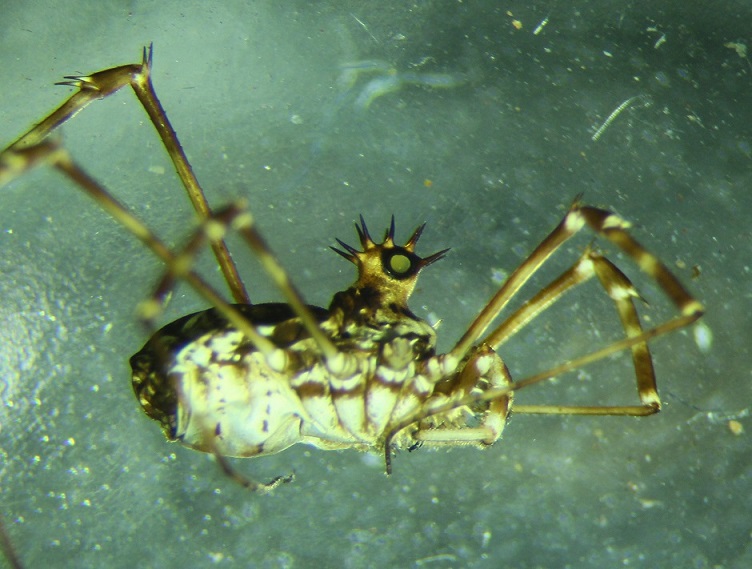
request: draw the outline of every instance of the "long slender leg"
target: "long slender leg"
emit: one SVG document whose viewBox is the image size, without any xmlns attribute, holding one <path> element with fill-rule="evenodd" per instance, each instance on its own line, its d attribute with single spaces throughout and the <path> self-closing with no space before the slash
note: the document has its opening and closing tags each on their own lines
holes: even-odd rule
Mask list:
<svg viewBox="0 0 752 569">
<path fill-rule="evenodd" d="M 471 324 L 467 331 L 451 351 L 451 355 L 461 360 L 473 344 L 478 342 L 488 327 L 497 317 L 516 293 L 554 252 L 566 241 L 588 224 L 597 233 L 618 246 L 646 273 L 657 282 L 682 315 L 678 318 L 691 317 L 690 322 L 700 317 L 703 311 L 703 306 L 689 294 L 664 264 L 646 250 L 627 233 L 628 224 L 616 215 L 604 210 L 581 205 L 576 201 L 559 224 L 511 275 Z"/>
<path fill-rule="evenodd" d="M 330 372 L 346 377 L 352 372 L 347 369 L 354 360 L 349 354 L 341 353 L 319 326 L 311 312 L 304 303 L 301 295 L 294 286 L 286 272 L 276 259 L 271 250 L 257 230 L 250 212 L 246 210 L 243 215 L 239 216 L 232 225 L 257 255 L 262 265 L 285 297 L 288 303 L 300 318 L 307 331 L 315 341 L 320 350 Z"/>
<path fill-rule="evenodd" d="M 252 217 L 246 206 L 237 204 L 229 206 L 205 221 L 201 235 L 195 236 L 192 246 L 185 251 L 183 257 L 179 258 L 162 243 L 149 229 L 71 159 L 66 150 L 49 141 L 37 145 L 14 154 L 14 161 L 22 160 L 25 164 L 12 166 L 19 171 L 26 170 L 41 163 L 48 163 L 67 175 L 92 197 L 117 220 L 149 247 L 167 266 L 167 275 L 163 279 L 183 278 L 244 333 L 265 356 L 274 368 L 284 366 L 280 352 L 271 341 L 257 332 L 254 327 L 191 269 L 193 255 L 204 238 L 204 233 L 210 242 L 222 240 L 228 227 L 236 229 L 258 255 L 264 267 L 283 293 L 290 304 L 318 345 L 332 373 L 346 373 L 349 361 L 345 354 L 341 354 L 319 327 L 316 320 L 257 230 Z M 155 298 L 141 306 L 141 317 L 146 320 L 153 319 L 161 310 L 161 303 Z"/>
<path fill-rule="evenodd" d="M 550 256 L 572 235 L 581 227 L 567 229 L 566 224 L 569 217 L 569 213 L 560 223 L 512 273 L 498 291 L 481 311 L 465 333 L 449 353 L 459 361 L 461 361 L 473 345 L 477 343 L 487 328 L 506 306 L 518 291 Z M 570 211 L 577 207 L 577 200 Z"/>
<path fill-rule="evenodd" d="M 67 151 L 56 143 L 48 139 L 13 153 L 0 156 L 0 174 L 3 170 L 14 176 L 41 164 L 47 164 L 62 172 L 88 194 L 106 211 L 142 242 L 169 267 L 179 265 L 174 253 L 151 231 L 110 193 L 73 161 Z M 269 339 L 259 334 L 245 318 L 235 310 L 207 283 L 192 270 L 188 270 L 182 276 L 192 287 L 212 305 L 222 312 L 229 321 L 246 335 L 271 363 L 279 360 L 279 351 Z M 160 310 L 159 306 L 147 303 L 141 310 L 148 315 L 149 311 Z"/>
<path fill-rule="evenodd" d="M 552 299 L 546 295 L 551 286 L 545 288 L 512 316 L 529 312 L 528 318 L 521 318 L 527 325 L 539 312 L 537 302 L 549 306 L 553 300 L 558 300 L 563 293 L 597 274 L 603 287 L 614 302 L 622 324 L 628 338 L 637 337 L 643 330 L 633 300 L 639 297 L 637 291 L 625 275 L 607 259 L 589 250 L 573 268 L 563 275 L 573 272 L 581 276 L 581 281 L 569 281 L 566 289 L 556 290 L 557 296 Z M 598 414 L 605 414 L 606 409 L 611 415 L 643 415 L 660 411 L 660 405 L 652 359 L 646 341 L 630 346 L 641 405 L 598 406 L 544 405 L 518 405 L 513 409 L 517 413 L 579 414 L 592 414 L 592 407 L 598 408 Z M 495 347 L 505 342 L 518 329 L 504 328 L 506 322 L 489 335 L 489 343 Z M 561 278 L 551 284 L 560 282 Z"/>
<path fill-rule="evenodd" d="M 592 268 L 591 251 L 589 247 L 576 263 L 556 279 L 542 289 L 534 296 L 523 304 L 519 309 L 509 316 L 498 326 L 485 337 L 483 341 L 497 350 L 520 330 L 530 324 L 530 322 L 556 302 L 568 291 L 578 285 L 586 282 L 596 275 Z"/>
<path fill-rule="evenodd" d="M 582 367 L 614 354 L 686 326 L 698 318 L 694 315 L 682 316 L 645 330 L 636 336 L 615 342 L 599 350 L 571 360 L 539 373 L 514 382 L 505 387 L 493 388 L 478 394 L 472 394 L 429 410 L 419 409 L 399 422 L 391 426 L 384 439 L 385 460 L 387 473 L 391 473 L 391 461 L 390 448 L 391 442 L 397 433 L 413 424 L 431 416 L 447 413 L 461 407 L 508 398 L 514 392 Z M 575 414 L 600 415 L 613 415 L 612 407 L 605 406 L 601 407 L 583 407 Z M 627 413 L 636 416 L 651 414 L 655 412 L 651 407 L 635 406 L 635 413 Z"/>
<path fill-rule="evenodd" d="M 216 452 L 213 453 L 223 472 L 230 478 L 241 486 L 253 492 L 267 493 L 272 491 L 281 485 L 292 482 L 296 478 L 294 474 L 278 476 L 266 483 L 257 482 L 242 475 L 233 468 L 226 457 Z"/>
<path fill-rule="evenodd" d="M 627 232 L 628 224 L 617 216 L 607 211 L 575 203 L 562 221 L 509 279 L 484 309 L 455 349 L 464 350 L 463 340 L 483 331 L 504 307 L 511 297 L 543 262 L 568 239 L 586 225 L 622 249 L 646 273 L 656 281 L 681 314 L 664 325 L 666 331 L 690 324 L 702 315 L 703 306 L 691 296 L 662 262 L 646 250 Z M 614 302 L 622 324 L 628 338 L 638 337 L 643 331 L 633 300 L 639 296 L 629 279 L 610 261 L 588 249 L 576 264 L 524 304 L 484 338 L 482 342 L 497 348 L 569 290 L 595 276 Z M 641 406 L 623 406 L 597 407 L 598 414 L 644 414 L 658 411 L 660 407 L 651 355 L 646 342 L 630 344 Z M 543 406 L 516 406 L 516 412 L 572 414 L 590 414 L 594 412 L 592 407 L 547 405 Z"/>
<path fill-rule="evenodd" d="M 495 347 L 499 347 L 521 328 L 526 325 L 566 291 L 596 275 L 603 287 L 614 302 L 622 324 L 628 338 L 637 337 L 643 330 L 633 300 L 640 297 L 630 281 L 615 265 L 603 257 L 588 251 L 575 266 L 526 303 L 486 337 L 484 341 Z M 677 320 L 687 319 L 687 324 L 699 318 L 702 312 L 702 306 L 688 294 L 663 264 L 634 240 L 626 231 L 628 224 L 613 214 L 591 207 L 574 209 L 594 230 L 621 247 L 650 276 L 655 279 L 682 314 Z M 598 406 L 597 414 L 604 414 L 607 409 L 609 414 L 640 415 L 661 410 L 652 359 L 646 342 L 630 346 L 641 405 L 609 406 Z M 515 406 L 515 411 L 519 413 L 576 414 L 592 414 L 594 408 L 587 406 L 539 405 Z"/>
<path fill-rule="evenodd" d="M 150 319 L 155 316 L 154 311 L 158 310 L 161 304 L 160 299 L 164 298 L 175 283 L 176 279 L 183 278 L 191 274 L 194 258 L 202 244 L 207 240 L 211 242 L 221 240 L 229 229 L 236 230 L 256 253 L 262 265 L 286 298 L 287 302 L 298 316 L 306 329 L 317 344 L 327 362 L 333 361 L 331 367 L 336 368 L 345 364 L 338 362 L 340 354 L 329 338 L 321 330 L 316 319 L 295 287 L 284 269 L 279 263 L 255 226 L 253 219 L 245 203 L 237 202 L 212 213 L 194 233 L 181 252 L 173 256 L 157 288 L 147 311 Z"/>
<path fill-rule="evenodd" d="M 614 302 L 627 336 L 632 337 L 642 333 L 642 328 L 633 301 L 639 294 L 626 276 L 611 262 L 589 248 L 572 267 L 543 289 L 506 319 L 482 341 L 497 349 L 552 304 L 560 299 L 564 293 L 596 276 L 607 293 Z M 659 411 L 660 405 L 652 361 L 647 344 L 637 344 L 631 348 L 637 382 L 638 394 L 642 404 L 637 414 L 644 414 L 642 407 Z M 585 406 L 539 405 L 516 405 L 515 413 L 542 413 L 575 414 L 587 413 Z M 612 414 L 635 414 L 636 406 L 611 406 Z"/>
<path fill-rule="evenodd" d="M 153 50 L 151 45 L 148 50 L 144 47 L 142 63 L 115 67 L 85 76 L 69 76 L 59 84 L 73 86 L 79 90 L 48 116 L 0 153 L 0 187 L 19 174 L 18 168 L 13 166 L 19 152 L 31 149 L 40 144 L 58 127 L 73 117 L 93 101 L 110 96 L 126 85 L 130 85 L 153 123 L 167 151 L 196 211 L 200 218 L 206 218 L 210 211 L 207 200 L 175 133 L 155 93 L 150 77 Z M 235 302 L 251 303 L 225 243 L 221 240 L 212 244 L 213 250 Z"/>
<path fill-rule="evenodd" d="M 596 276 L 615 304 L 627 337 L 603 348 L 505 386 L 492 388 L 479 394 L 471 394 L 428 410 L 420 409 L 396 424 L 385 435 L 385 460 L 387 472 L 391 472 L 390 443 L 397 433 L 413 424 L 432 416 L 451 412 L 455 409 L 485 401 L 508 400 L 513 392 L 579 368 L 627 349 L 631 350 L 641 405 L 600 406 L 520 405 L 514 407 L 515 412 L 561 414 L 604 415 L 647 415 L 657 412 L 660 408 L 651 356 L 646 343 L 652 339 L 689 325 L 702 316 L 704 307 L 688 293 L 663 263 L 645 249 L 626 232 L 628 224 L 612 213 L 575 202 L 566 216 L 509 278 L 481 312 L 447 357 L 463 358 L 476 342 L 497 348 L 570 289 Z M 481 341 L 480 337 L 516 293 L 542 264 L 567 240 L 586 225 L 620 247 L 646 273 L 656 281 L 680 312 L 679 316 L 648 329 L 642 329 L 633 300 L 638 294 L 625 275 L 608 260 L 588 250 L 574 265 L 517 310 Z"/>
<path fill-rule="evenodd" d="M 281 351 L 268 339 L 256 331 L 255 327 L 232 307 L 225 302 L 217 292 L 192 270 L 191 265 L 192 250 L 201 244 L 201 238 L 193 238 L 180 256 L 171 251 L 139 220 L 133 215 L 108 192 L 71 160 L 67 152 L 47 141 L 21 152 L 19 156 L 30 153 L 30 164 L 48 162 L 69 177 L 117 220 L 142 241 L 156 255 L 166 263 L 170 275 L 176 274 L 187 281 L 195 290 L 214 306 L 246 336 L 267 359 L 271 366 L 284 367 L 284 358 L 280 357 Z M 242 475 L 234 470 L 227 459 L 213 451 L 219 465 L 226 474 L 244 487 L 257 492 L 269 492 L 281 484 L 289 482 L 293 479 L 292 475 L 279 476 L 267 483 L 256 482 Z M 142 318 L 150 328 L 154 316 L 161 308 L 161 303 L 154 299 L 141 307 Z M 204 222 L 199 234 L 207 233 L 217 235 L 210 229 L 204 229 L 222 221 L 214 221 L 213 216 L 222 216 L 222 212 L 215 214 Z M 159 292 L 164 288 L 162 284 L 168 280 L 163 277 Z M 42 150 L 46 150 L 47 154 L 42 156 Z M 168 361 L 165 353 L 163 361 Z"/>
<path fill-rule="evenodd" d="M 202 190 L 153 89 L 150 78 L 151 52 L 144 49 L 142 65 L 128 65 L 105 70 L 89 76 L 70 76 L 65 84 L 77 86 L 80 90 L 42 122 L 19 139 L 0 155 L 0 183 L 6 182 L 42 161 L 49 161 L 74 179 L 100 202 L 113 215 L 141 238 L 146 227 L 139 223 L 107 192 L 73 163 L 69 156 L 46 139 L 52 130 L 76 114 L 93 100 L 105 97 L 130 84 L 153 122 L 199 215 L 205 220 L 209 217 L 210 211 Z M 321 349 L 330 370 L 336 374 L 347 373 L 349 359 L 341 354 L 322 332 L 282 268 L 277 262 L 255 227 L 252 216 L 247 212 L 234 220 L 234 226 L 258 255 L 264 267 L 286 296 L 289 302 Z M 227 252 L 222 234 L 209 239 L 236 302 L 250 303 L 234 264 L 227 253 L 226 260 L 221 251 Z M 269 341 L 259 336 L 247 323 L 238 327 L 259 347 Z M 233 324 L 244 319 L 218 297 L 211 302 L 227 314 L 234 314 Z M 157 253 L 164 261 L 171 254 L 165 246 Z M 158 306 L 153 303 L 144 310 L 158 310 Z M 178 266 L 174 261 L 167 266 Z"/>
</svg>

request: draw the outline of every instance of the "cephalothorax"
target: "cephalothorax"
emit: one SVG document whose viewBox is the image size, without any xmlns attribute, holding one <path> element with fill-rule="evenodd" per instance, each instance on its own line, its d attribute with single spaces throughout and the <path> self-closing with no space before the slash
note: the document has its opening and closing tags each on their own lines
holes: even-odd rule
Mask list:
<svg viewBox="0 0 752 569">
<path fill-rule="evenodd" d="M 395 243 L 394 220 L 380 244 L 371 239 L 363 219 L 357 227 L 362 251 L 339 241 L 338 253 L 358 266 L 358 279 L 351 288 L 335 294 L 328 309 L 307 305 L 264 241 L 246 205 L 239 202 L 213 212 L 150 83 L 151 48 L 140 63 L 111 68 L 86 76 L 67 77 L 64 84 L 78 88 L 69 100 L 0 153 L 0 186 L 40 163 L 47 163 L 67 175 L 165 262 L 167 269 L 152 298 L 140 307 L 144 322 L 153 323 L 176 280 L 183 279 L 208 301 L 211 309 L 181 318 L 159 330 L 131 360 L 134 391 L 147 414 L 161 423 L 168 437 L 198 450 L 214 454 L 225 470 L 253 489 L 269 490 L 290 477 L 280 477 L 265 485 L 238 476 L 223 457 L 248 457 L 278 452 L 299 441 L 324 449 L 353 448 L 384 453 L 388 473 L 392 449 L 434 444 L 489 446 L 499 438 L 512 405 L 514 392 L 622 350 L 630 350 L 637 380 L 638 404 L 610 406 L 554 405 L 516 405 L 513 411 L 527 413 L 615 415 L 649 415 L 661 409 L 648 340 L 693 323 L 704 311 L 664 264 L 630 237 L 627 223 L 611 212 L 574 203 L 558 225 L 508 278 L 448 353 L 437 355 L 435 330 L 410 311 L 407 303 L 421 269 L 443 257 L 445 250 L 423 258 L 414 251 L 424 226 L 419 227 L 403 246 Z M 92 101 L 109 95 L 125 86 L 131 86 L 153 122 L 202 222 L 183 249 L 171 250 L 75 162 L 49 134 Z M 514 381 L 497 351 L 507 340 L 568 291 L 595 276 L 615 306 L 625 333 L 624 339 L 530 377 Z M 642 324 L 633 301 L 639 296 L 629 279 L 609 260 L 590 247 L 570 267 L 505 318 L 499 316 L 517 292 L 562 244 L 585 227 L 619 248 L 659 285 L 680 314 L 647 330 Z M 252 305 L 223 239 L 227 231 L 236 231 L 253 250 L 284 297 L 284 302 Z M 235 303 L 229 303 L 194 270 L 193 257 L 207 240 L 211 245 Z"/>
</svg>

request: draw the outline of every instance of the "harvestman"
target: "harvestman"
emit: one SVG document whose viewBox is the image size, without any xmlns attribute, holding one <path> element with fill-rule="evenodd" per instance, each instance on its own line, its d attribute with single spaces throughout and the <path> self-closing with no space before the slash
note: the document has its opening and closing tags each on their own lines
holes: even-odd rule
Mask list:
<svg viewBox="0 0 752 569">
<path fill-rule="evenodd" d="M 508 278 L 448 354 L 435 354 L 436 331 L 412 313 L 406 304 L 421 270 L 444 256 L 444 250 L 422 258 L 414 251 L 424 226 L 418 227 L 404 245 L 395 244 L 394 218 L 381 243 L 372 238 L 362 218 L 356 226 L 361 250 L 337 240 L 341 248 L 332 248 L 358 268 L 358 279 L 349 289 L 336 293 L 328 309 L 306 305 L 260 234 L 246 205 L 240 202 L 212 211 L 149 80 L 153 53 L 150 46 L 141 63 L 110 68 L 87 76 L 68 76 L 62 84 L 78 89 L 69 99 L 0 154 L 0 186 L 39 164 L 49 165 L 64 173 L 165 262 L 167 269 L 152 298 L 140 306 L 141 317 L 151 325 L 160 314 L 165 299 L 177 280 L 186 280 L 213 308 L 184 317 L 158 330 L 131 360 L 134 390 L 147 415 L 160 422 L 168 438 L 195 449 L 214 454 L 226 472 L 253 490 L 267 491 L 292 478 L 284 475 L 264 484 L 248 480 L 233 471 L 224 456 L 250 457 L 278 452 L 300 441 L 324 449 L 352 448 L 384 454 L 387 473 L 391 473 L 391 451 L 426 444 L 489 446 L 500 438 L 516 391 L 626 349 L 631 351 L 640 403 L 616 406 L 517 405 L 514 412 L 589 415 L 650 415 L 661 409 L 648 340 L 694 323 L 704 309 L 683 287 L 664 264 L 629 236 L 627 223 L 613 213 L 575 202 L 559 224 Z M 183 249 L 171 250 L 108 191 L 83 171 L 50 133 L 94 100 L 106 97 L 130 84 L 154 125 L 202 222 Z M 504 343 L 569 290 L 595 276 L 615 305 L 626 337 L 599 350 L 515 382 L 497 352 Z M 640 297 L 629 279 L 610 261 L 590 247 L 566 270 L 500 323 L 490 328 L 515 294 L 561 245 L 585 226 L 623 250 L 647 275 L 654 279 L 679 312 L 677 316 L 652 328 L 643 328 L 633 301 Z M 285 303 L 252 304 L 223 239 L 227 231 L 236 231 L 255 252 L 284 297 Z M 234 300 L 228 302 L 193 269 L 193 258 L 208 240 Z"/>
</svg>

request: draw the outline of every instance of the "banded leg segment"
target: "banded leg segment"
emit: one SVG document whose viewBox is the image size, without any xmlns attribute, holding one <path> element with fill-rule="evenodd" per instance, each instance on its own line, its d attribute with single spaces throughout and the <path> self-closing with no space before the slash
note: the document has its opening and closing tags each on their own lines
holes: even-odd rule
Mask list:
<svg viewBox="0 0 752 569">
<path fill-rule="evenodd" d="M 639 294 L 627 277 L 610 261 L 596 252 L 588 248 L 576 263 L 559 277 L 553 281 L 506 319 L 483 340 L 497 350 L 514 335 L 571 289 L 597 276 L 603 288 L 614 302 L 627 337 L 635 337 L 643 331 L 634 303 L 634 298 L 639 298 Z M 631 347 L 634 368 L 637 380 L 638 395 L 642 404 L 638 406 L 598 406 L 600 415 L 607 407 L 614 414 L 642 415 L 657 412 L 660 408 L 655 376 L 651 357 L 647 343 L 642 343 Z M 590 408 L 582 406 L 540 405 L 515 405 L 515 413 L 588 414 Z"/>
<path fill-rule="evenodd" d="M 28 168 L 28 158 L 34 148 L 42 144 L 56 128 L 69 120 L 93 101 L 106 98 L 129 84 L 149 116 L 159 135 L 197 214 L 203 219 L 207 218 L 211 210 L 203 190 L 196 177 L 177 137 L 158 99 L 150 78 L 153 50 L 151 45 L 143 49 L 142 64 L 130 64 L 103 70 L 87 76 L 66 76 L 64 81 L 57 84 L 75 87 L 79 90 L 43 120 L 0 153 L 0 186 L 4 185 Z M 212 244 L 213 251 L 232 295 L 236 302 L 249 304 L 250 300 L 225 243 L 221 240 Z"/>
<path fill-rule="evenodd" d="M 490 389 L 479 394 L 470 394 L 458 400 L 451 401 L 428 410 L 419 410 L 392 427 L 385 437 L 385 459 L 387 474 L 391 474 L 391 459 L 390 444 L 395 435 L 403 429 L 428 417 L 447 413 L 464 406 L 476 405 L 482 402 L 492 402 L 507 399 L 515 392 L 577 369 L 637 345 L 646 343 L 654 338 L 682 328 L 699 318 L 701 314 L 689 314 L 668 321 L 644 331 L 636 336 L 617 341 L 599 350 L 571 360 L 542 372 L 511 383 L 506 386 Z M 593 407 L 581 407 L 571 414 L 594 415 L 613 415 L 612 408 L 605 406 L 595 406 Z M 636 415 L 653 414 L 653 410 L 640 406 Z M 560 413 L 552 409 L 551 414 L 569 414 L 568 410 Z"/>
<path fill-rule="evenodd" d="M 253 218 L 245 202 L 237 202 L 216 211 L 209 216 L 193 234 L 179 254 L 173 254 L 145 312 L 149 319 L 153 319 L 157 311 L 161 310 L 161 299 L 165 298 L 174 285 L 177 279 L 184 279 L 191 275 L 195 257 L 206 241 L 212 243 L 222 240 L 228 231 L 236 230 L 258 257 L 263 267 L 283 294 L 287 302 L 318 346 L 326 361 L 334 368 L 339 368 L 337 361 L 343 357 L 328 337 L 321 329 L 316 318 L 306 304 L 301 294 L 292 283 L 287 273 L 278 261 L 256 227 Z M 257 341 L 273 346 L 269 340 L 263 336 L 256 337 L 257 332 L 247 333 L 244 327 L 239 329 L 258 347 Z M 225 309 L 212 303 L 224 313 Z M 237 314 L 230 306 L 226 305 L 229 309 Z M 228 318 L 234 324 L 234 319 Z"/>
<path fill-rule="evenodd" d="M 504 343 L 515 333 L 542 312 L 541 305 L 546 308 L 559 299 L 564 293 L 596 276 L 604 289 L 614 303 L 627 338 L 635 338 L 644 332 L 633 300 L 640 296 L 630 281 L 611 261 L 588 249 L 575 265 L 545 288 L 506 320 L 488 336 L 487 340 L 490 345 L 497 347 Z M 659 412 L 661 404 L 658 395 L 653 363 L 647 342 L 640 342 L 630 347 L 641 405 L 596 406 L 548 405 L 516 405 L 513 410 L 517 413 L 559 414 L 644 415 Z"/>
<path fill-rule="evenodd" d="M 67 151 L 48 140 L 23 150 L 17 156 L 28 155 L 28 167 L 43 163 L 49 164 L 64 174 L 90 196 L 106 211 L 136 237 L 150 250 L 167 265 L 168 271 L 177 273 L 210 304 L 215 307 L 257 347 L 270 361 L 274 361 L 279 351 L 269 339 L 259 334 L 251 324 L 236 310 L 225 301 L 220 294 L 193 270 L 189 263 L 174 253 L 140 220 L 135 216 L 108 191 L 74 162 Z M 152 304 L 145 309 L 145 319 L 150 318 L 149 310 L 161 310 Z"/>
<path fill-rule="evenodd" d="M 489 326 L 499 315 L 520 289 L 555 251 L 587 225 L 595 232 L 615 244 L 634 260 L 641 270 L 654 279 L 681 313 L 680 319 L 686 317 L 694 321 L 703 314 L 703 306 L 691 296 L 664 264 L 640 245 L 627 231 L 629 224 L 613 213 L 589 206 L 579 205 L 579 196 L 567 214 L 557 226 L 509 277 L 499 290 L 473 321 L 464 335 L 450 352 L 454 357 L 461 359 L 467 354 L 471 346 L 479 342 Z M 527 322 L 519 321 L 515 329 L 521 328 Z"/>
<path fill-rule="evenodd" d="M 483 333 L 488 325 L 503 309 L 515 293 L 550 256 L 567 240 L 587 225 L 595 232 L 618 246 L 649 276 L 653 278 L 680 312 L 680 316 L 648 331 L 643 330 L 634 302 L 639 295 L 627 277 L 609 260 L 588 249 L 575 264 L 524 304 L 481 340 L 494 348 L 499 347 L 572 288 L 596 276 L 607 293 L 614 302 L 627 338 L 633 339 L 643 335 L 651 338 L 690 324 L 702 315 L 703 308 L 683 287 L 663 263 L 645 249 L 627 233 L 628 224 L 616 215 L 607 211 L 575 203 L 562 221 L 509 279 L 476 319 L 465 336 L 476 341 L 475 335 Z M 641 405 L 606 406 L 518 405 L 514 411 L 530 413 L 643 415 L 658 412 L 660 405 L 652 360 L 647 341 L 630 343 L 621 348 L 631 350 Z M 618 342 L 587 357 L 602 353 L 597 360 L 615 351 Z M 464 348 L 464 337 L 455 348 L 460 353 Z M 538 375 L 554 376 L 553 369 Z"/>
<path fill-rule="evenodd" d="M 49 141 L 44 141 L 38 145 L 24 149 L 22 153 L 29 152 L 35 163 L 46 162 L 62 172 L 94 199 L 97 203 L 139 239 L 158 257 L 167 265 L 167 275 L 160 280 L 158 293 L 161 297 L 168 292 L 176 278 L 182 278 L 248 338 L 266 358 L 270 365 L 282 366 L 281 350 L 268 339 L 257 331 L 253 324 L 228 303 L 192 269 L 193 256 L 203 242 L 205 234 L 215 239 L 221 238 L 222 232 L 218 233 L 216 229 L 217 224 L 228 223 L 238 213 L 230 208 L 211 214 L 181 252 L 175 254 L 152 232 L 120 203 L 104 188 L 73 162 L 65 149 L 58 147 Z M 235 471 L 227 459 L 216 451 L 212 451 L 219 465 L 228 476 L 249 490 L 265 493 L 293 479 L 293 475 L 279 476 L 266 483 L 254 481 Z M 142 319 L 153 328 L 151 321 L 161 308 L 161 304 L 154 298 L 142 308 Z M 138 388 L 134 385 L 137 397 L 141 400 Z M 168 361 L 165 353 L 162 361 Z"/>
</svg>

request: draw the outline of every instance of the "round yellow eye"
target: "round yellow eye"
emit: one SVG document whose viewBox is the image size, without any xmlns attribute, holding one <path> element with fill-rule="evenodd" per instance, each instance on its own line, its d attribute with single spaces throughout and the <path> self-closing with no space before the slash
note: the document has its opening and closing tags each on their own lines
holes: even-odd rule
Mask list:
<svg viewBox="0 0 752 569">
<path fill-rule="evenodd" d="M 403 274 L 409 271 L 411 267 L 411 261 L 407 256 L 398 254 L 391 257 L 389 261 L 391 270 L 398 274 Z"/>
</svg>

